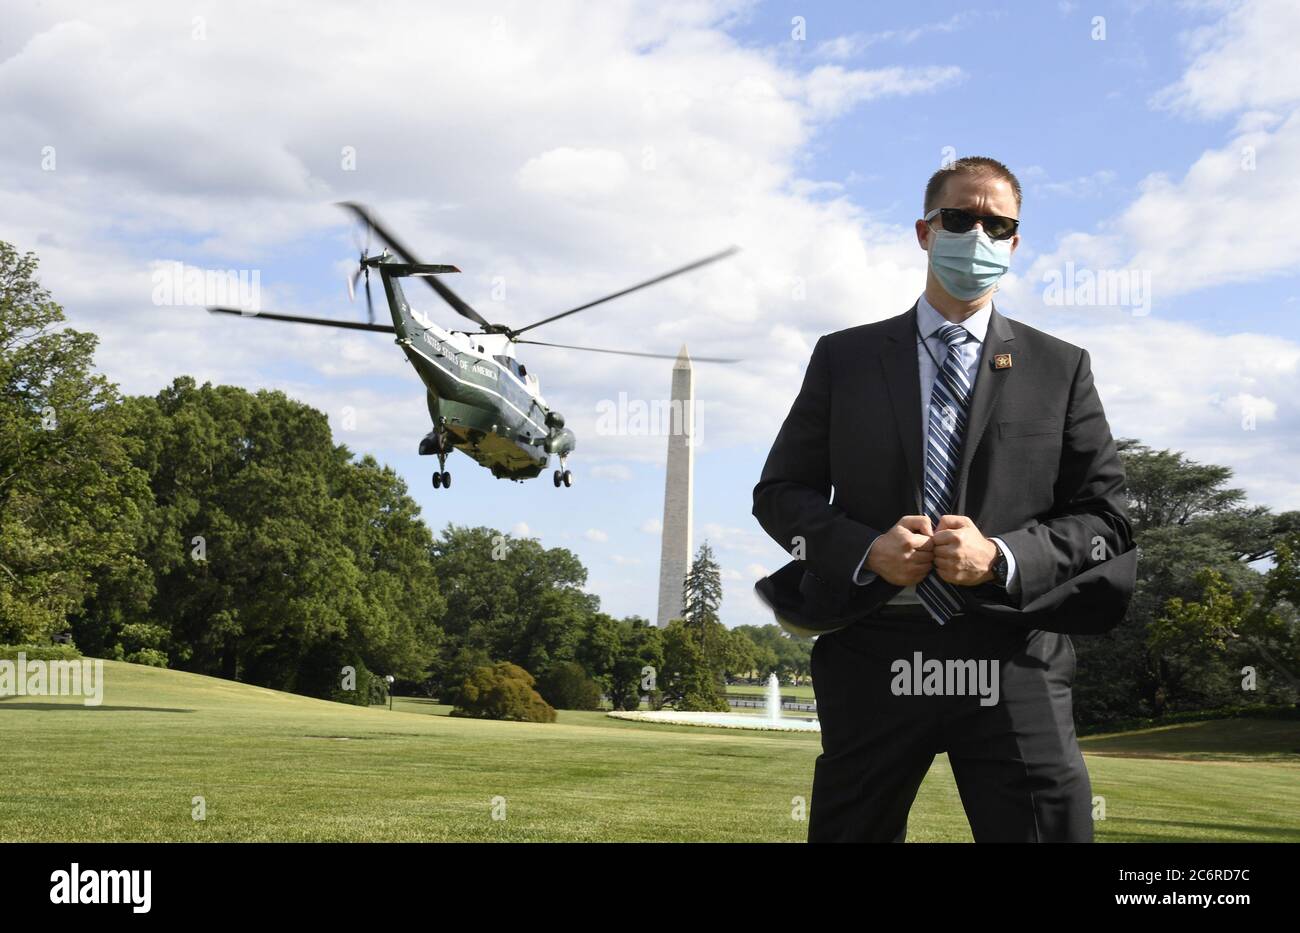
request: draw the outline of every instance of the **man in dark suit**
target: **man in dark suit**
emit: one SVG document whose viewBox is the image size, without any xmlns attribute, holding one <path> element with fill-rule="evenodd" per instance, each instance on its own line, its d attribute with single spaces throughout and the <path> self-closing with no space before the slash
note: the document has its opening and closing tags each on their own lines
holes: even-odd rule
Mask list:
<svg viewBox="0 0 1300 933">
<path fill-rule="evenodd" d="M 784 627 L 797 634 L 818 634 L 810 659 L 824 746 L 815 766 L 808 841 L 904 841 L 910 807 L 935 755 L 946 751 L 975 841 L 1092 841 L 1092 790 L 1074 731 L 1071 694 L 1076 665 L 1070 633 L 1106 631 L 1122 620 L 1134 587 L 1136 554 L 1124 496 L 1124 472 L 1094 383 L 1087 351 L 1001 315 L 990 299 L 1019 242 L 1020 184 L 1002 162 L 969 156 L 937 172 L 929 182 L 916 234 L 929 259 L 925 292 L 905 314 L 820 337 L 799 391 L 754 488 L 754 514 L 764 529 L 796 559 L 755 587 Z"/>
</svg>

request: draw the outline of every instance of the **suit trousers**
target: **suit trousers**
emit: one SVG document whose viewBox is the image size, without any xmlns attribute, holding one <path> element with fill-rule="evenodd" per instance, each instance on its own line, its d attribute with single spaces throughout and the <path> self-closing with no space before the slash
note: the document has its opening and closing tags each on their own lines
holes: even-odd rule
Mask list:
<svg viewBox="0 0 1300 933">
<path fill-rule="evenodd" d="M 887 606 L 893 617 L 869 616 L 844 629 L 817 637 L 810 660 L 823 749 L 816 761 L 808 830 L 808 842 L 904 842 L 909 812 L 923 778 L 938 753 L 947 752 L 960 798 L 976 842 L 1090 842 L 1093 838 L 1091 785 L 1074 730 L 1071 691 L 1077 664 L 1069 635 L 1013 626 L 964 613 L 941 626 L 919 607 L 910 612 Z M 917 667 L 917 653 L 926 661 L 981 661 L 997 666 L 998 701 L 990 705 L 969 687 L 932 694 L 898 671 Z"/>
</svg>

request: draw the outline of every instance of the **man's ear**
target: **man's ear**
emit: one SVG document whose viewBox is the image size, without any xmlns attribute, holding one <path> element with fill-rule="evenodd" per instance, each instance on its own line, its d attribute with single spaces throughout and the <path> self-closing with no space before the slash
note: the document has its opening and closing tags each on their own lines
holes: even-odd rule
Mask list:
<svg viewBox="0 0 1300 933">
<path fill-rule="evenodd" d="M 922 249 L 928 251 L 928 240 L 931 230 L 929 224 L 923 220 L 918 219 L 915 224 L 915 229 L 918 242 Z"/>
</svg>

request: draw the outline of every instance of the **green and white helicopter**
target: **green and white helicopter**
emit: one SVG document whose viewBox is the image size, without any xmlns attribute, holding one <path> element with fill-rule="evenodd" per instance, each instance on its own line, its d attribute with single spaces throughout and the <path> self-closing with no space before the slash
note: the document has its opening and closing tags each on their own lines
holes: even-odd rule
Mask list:
<svg viewBox="0 0 1300 933">
<path fill-rule="evenodd" d="M 462 451 L 496 477 L 520 481 L 536 477 L 546 469 L 552 454 L 560 460 L 552 478 L 555 486 L 572 486 L 573 476 L 566 463 L 577 443 L 562 414 L 548 407 L 541 394 L 539 380 L 515 357 L 517 343 L 661 359 L 676 359 L 674 355 L 558 344 L 520 338 L 525 332 L 728 257 L 739 250 L 732 247 L 640 283 L 519 328 L 490 323 L 437 277 L 461 271 L 453 265 L 421 263 L 365 206 L 350 201 L 339 204 L 354 216 L 387 245 L 380 253 L 371 256 L 368 245 L 360 248 L 359 267 L 349 281 L 349 294 L 355 298 L 356 281 L 363 276 L 369 319 L 367 323 L 251 311 L 225 307 L 208 307 L 210 312 L 294 323 L 392 334 L 425 385 L 432 428 L 419 442 L 419 455 L 437 455 L 440 468 L 432 476 L 434 488 L 448 488 L 452 481 L 445 462 L 452 450 Z M 399 281 L 409 277 L 421 278 L 457 313 L 480 326 L 478 331 L 445 330 L 409 305 Z M 373 268 L 380 275 L 393 324 L 375 324 L 369 277 Z M 731 363 L 739 360 L 710 357 L 693 357 L 693 361 Z"/>
</svg>

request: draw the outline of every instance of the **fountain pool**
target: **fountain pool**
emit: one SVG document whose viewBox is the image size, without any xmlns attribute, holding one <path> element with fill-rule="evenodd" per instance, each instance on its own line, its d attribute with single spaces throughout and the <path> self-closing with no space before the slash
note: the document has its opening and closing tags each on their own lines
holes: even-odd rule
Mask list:
<svg viewBox="0 0 1300 933">
<path fill-rule="evenodd" d="M 757 714 L 665 710 L 614 711 L 607 713 L 608 717 L 634 721 L 759 730 L 796 731 L 820 731 L 820 723 L 815 719 L 799 719 L 783 717 L 781 713 L 779 681 L 774 673 L 769 676 L 766 692 L 765 713 Z"/>
</svg>

